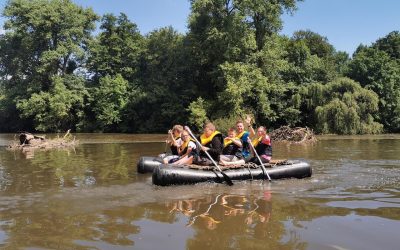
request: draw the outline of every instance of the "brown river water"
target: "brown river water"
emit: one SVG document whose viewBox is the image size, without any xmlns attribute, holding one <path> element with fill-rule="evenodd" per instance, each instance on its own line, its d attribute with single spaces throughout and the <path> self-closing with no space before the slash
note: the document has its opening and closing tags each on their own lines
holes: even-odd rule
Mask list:
<svg viewBox="0 0 400 250">
<path fill-rule="evenodd" d="M 159 187 L 151 184 L 151 175 L 136 174 L 136 164 L 140 156 L 152 156 L 164 151 L 163 135 L 89 134 L 77 134 L 80 144 L 75 149 L 30 152 L 8 151 L 5 146 L 15 137 L 10 134 L 0 134 L 0 249 L 242 249 L 400 249 L 400 135 L 358 136 L 322 136 L 315 145 L 296 145 L 274 144 L 274 159 L 299 159 L 307 161 L 313 168 L 312 178 L 268 181 L 249 181 L 235 182 L 234 186 L 212 183 L 183 186 Z"/>
</svg>

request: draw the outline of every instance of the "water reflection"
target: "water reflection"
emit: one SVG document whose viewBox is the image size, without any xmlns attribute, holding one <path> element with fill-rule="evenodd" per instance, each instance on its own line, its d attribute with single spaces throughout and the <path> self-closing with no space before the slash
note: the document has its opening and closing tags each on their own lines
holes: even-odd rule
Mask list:
<svg viewBox="0 0 400 250">
<path fill-rule="evenodd" d="M 274 216 L 272 193 L 269 191 L 261 191 L 262 196 L 222 194 L 214 196 L 208 196 L 201 199 L 193 199 L 179 200 L 165 203 L 169 212 L 175 215 L 184 215 L 186 218 L 186 227 L 190 227 L 195 229 L 195 236 L 188 240 L 188 249 L 199 249 L 205 245 L 209 246 L 216 249 L 223 248 L 258 249 L 305 249 L 307 244 L 300 239 L 296 234 L 292 234 L 289 240 L 282 242 L 285 232 L 284 224 L 280 220 L 278 211 L 275 218 Z"/>
<path fill-rule="evenodd" d="M 397 206 L 387 207 L 379 210 L 339 205 L 334 203 L 352 199 L 347 196 L 350 192 L 344 190 L 342 195 L 319 197 L 300 197 L 283 192 L 266 189 L 262 183 L 255 183 L 250 190 L 239 186 L 237 190 L 230 193 L 213 194 L 211 190 L 222 191 L 218 186 L 197 185 L 184 188 L 176 187 L 161 189 L 152 189 L 153 193 L 142 193 L 147 185 L 112 186 L 105 188 L 82 189 L 76 188 L 70 190 L 66 189 L 63 193 L 40 192 L 22 196 L 4 196 L 0 198 L 1 219 L 0 228 L 0 244 L 10 249 L 16 249 L 34 246 L 49 249 L 128 249 L 133 246 L 143 249 L 153 249 L 161 244 L 167 249 L 203 249 L 207 247 L 218 249 L 234 248 L 247 249 L 309 249 L 310 235 L 307 228 L 315 228 L 315 224 L 329 220 L 334 226 L 337 221 L 343 226 L 353 223 L 354 218 L 360 219 L 365 227 L 375 227 L 366 219 L 375 216 L 374 224 L 381 218 L 393 230 L 399 225 L 399 210 Z M 400 196 L 383 192 L 369 195 L 365 192 L 356 199 L 367 201 L 372 198 L 392 202 L 398 201 Z M 336 231 L 332 228 L 327 228 L 332 234 Z M 342 239 L 345 243 L 352 237 Z M 183 199 L 172 198 L 188 196 Z M 319 244 L 319 249 L 326 248 Z M 187 194 L 193 189 L 192 195 Z"/>
<path fill-rule="evenodd" d="M 208 229 L 213 230 L 228 216 L 239 216 L 244 218 L 243 221 L 248 225 L 253 225 L 257 222 L 264 223 L 268 222 L 270 217 L 272 208 L 271 201 L 271 193 L 266 190 L 264 199 L 254 199 L 251 201 L 244 196 L 232 195 L 217 195 L 213 202 L 210 196 L 202 200 L 181 200 L 167 203 L 167 208 L 170 209 L 170 213 L 181 213 L 189 218 L 187 226 L 191 226 L 196 225 L 196 220 L 202 220 Z"/>
<path fill-rule="evenodd" d="M 5 167 L 1 168 L 0 167 L 0 189 L 8 192 L 19 193 L 45 190 L 51 188 L 57 188 L 100 185 L 118 183 L 127 183 L 137 176 L 131 174 L 136 171 L 133 167 L 137 158 L 132 152 L 132 148 L 135 148 L 130 144 L 89 144 L 82 145 L 74 150 L 65 150 L 35 151 L 33 158 L 27 157 L 25 153 L 21 151 L 12 151 L 0 150 L 1 164 Z M 135 146 L 140 148 L 140 145 Z"/>
<path fill-rule="evenodd" d="M 155 155 L 164 150 L 164 144 L 147 142 L 161 140 L 165 136 L 135 135 L 87 135 L 86 139 L 79 138 L 83 143 L 73 150 L 35 151 L 32 159 L 21 152 L 10 152 L 0 147 L 0 249 L 153 249 L 162 247 L 166 249 L 225 249 L 229 248 L 258 249 L 375 249 L 384 244 L 386 249 L 397 249 L 398 238 L 396 234 L 400 225 L 400 191 L 398 187 L 400 180 L 400 137 L 329 137 L 311 145 L 276 145 L 274 152 L 276 158 L 303 158 L 313 167 L 313 178 L 298 180 L 294 179 L 269 182 L 255 181 L 236 182 L 232 187 L 221 184 L 205 183 L 192 186 L 157 187 L 151 184 L 151 176 L 136 174 L 136 162 L 141 155 Z M 331 235 L 338 236 L 333 241 Z"/>
</svg>

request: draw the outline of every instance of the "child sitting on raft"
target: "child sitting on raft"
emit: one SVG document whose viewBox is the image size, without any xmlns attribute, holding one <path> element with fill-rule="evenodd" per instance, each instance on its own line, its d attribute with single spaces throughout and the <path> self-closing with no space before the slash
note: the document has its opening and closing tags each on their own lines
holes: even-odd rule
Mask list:
<svg viewBox="0 0 400 250">
<path fill-rule="evenodd" d="M 244 157 L 242 151 L 243 147 L 243 143 L 241 139 L 237 137 L 236 129 L 232 127 L 228 131 L 228 136 L 224 138 L 224 146 L 220 160 L 219 164 L 222 165 L 226 165 L 227 162 L 237 162 L 239 161 L 244 163 Z"/>
<path fill-rule="evenodd" d="M 166 148 L 169 144 L 171 152 L 171 155 L 164 153 L 165 154 L 160 154 L 159 157 L 163 158 L 163 162 L 167 162 L 172 159 L 179 158 L 178 148 L 182 145 L 182 143 L 181 134 L 183 130 L 183 126 L 179 125 L 174 125 L 172 129 L 168 131 L 168 137 L 166 141 Z"/>
<path fill-rule="evenodd" d="M 168 161 L 169 162 L 164 161 L 165 164 L 170 163 L 177 165 L 182 164 L 186 161 L 188 155 L 190 155 L 192 151 L 196 149 L 196 144 L 187 131 L 184 130 L 181 134 L 181 138 L 183 142 L 181 146 L 178 148 L 178 152 L 179 158 L 175 158 Z"/>
<path fill-rule="evenodd" d="M 255 150 L 259 156 L 262 162 L 263 163 L 267 163 L 271 160 L 272 154 L 272 149 L 271 140 L 267 133 L 266 132 L 266 128 L 262 126 L 260 126 L 257 130 L 257 134 L 258 138 L 257 138 L 252 141 L 248 137 L 248 143 L 251 143 L 255 149 Z M 241 165 L 245 164 L 245 159 L 241 159 L 237 161 L 223 161 L 222 160 L 221 165 Z M 255 153 L 253 149 L 252 152 L 254 156 L 250 158 L 247 162 L 251 162 L 260 165 L 258 158 Z"/>
</svg>

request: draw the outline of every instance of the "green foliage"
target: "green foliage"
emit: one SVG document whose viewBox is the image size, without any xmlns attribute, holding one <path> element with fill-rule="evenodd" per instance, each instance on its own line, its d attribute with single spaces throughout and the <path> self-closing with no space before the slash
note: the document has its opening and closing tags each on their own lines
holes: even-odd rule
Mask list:
<svg viewBox="0 0 400 250">
<path fill-rule="evenodd" d="M 136 24 L 131 22 L 124 13 L 122 13 L 117 17 L 111 14 L 105 14 L 102 18 L 100 27 L 101 31 L 90 43 L 88 49 L 88 60 L 87 67 L 94 75 L 90 82 L 92 87 L 93 95 L 91 108 L 89 112 L 89 121 L 86 126 L 91 130 L 113 132 L 111 131 L 128 132 L 139 129 L 140 123 L 139 104 L 146 95 L 139 86 L 142 60 L 145 49 L 145 39 L 139 32 Z"/>
<path fill-rule="evenodd" d="M 76 5 L 69 0 L 50 0 L 52 1 L 40 0 L 31 1 L 25 0 L 12 0 L 7 3 L 3 12 L 4 16 L 9 19 L 5 23 L 4 27 L 6 31 L 0 47 L 1 63 L 6 70 L 3 74 L 15 76 L 15 83 L 12 79 L 9 84 L 13 86 L 17 82 L 22 79 L 25 85 L 31 85 L 32 91 L 37 92 L 41 90 L 48 91 L 51 87 L 53 76 L 59 74 L 63 75 L 73 72 L 79 65 L 85 54 L 84 48 L 91 36 L 90 32 L 94 30 L 97 17 L 91 9 L 84 9 Z"/>
<path fill-rule="evenodd" d="M 107 14 L 102 17 L 102 22 L 100 28 L 103 31 L 90 43 L 89 48 L 88 68 L 99 77 L 109 75 L 121 74 L 123 78 L 129 81 L 134 81 L 140 62 L 140 58 L 144 48 L 143 43 L 143 38 L 137 28 L 136 24 L 130 22 L 126 15 L 121 13 L 120 16 L 116 17 L 111 14 Z"/>
<path fill-rule="evenodd" d="M 277 34 L 282 27 L 281 15 L 285 12 L 291 13 L 296 10 L 297 0 L 191 0 L 191 12 L 188 19 L 188 34 L 180 34 L 171 27 L 160 28 L 142 36 L 136 25 L 122 13 L 118 16 L 107 14 L 102 17 L 99 32 L 93 39 L 92 35 L 98 16 L 90 9 L 79 7 L 70 0 L 11 0 L 6 3 L 3 13 L 6 19 L 4 34 L 0 37 L 0 131 L 28 130 L 33 129 L 44 131 L 63 131 L 69 128 L 80 131 L 131 132 L 161 132 L 177 123 L 184 124 L 189 123 L 200 129 L 205 121 L 211 119 L 222 131 L 233 125 L 236 118 L 248 113 L 254 114 L 257 123 L 273 127 L 284 125 L 311 127 L 322 133 L 356 134 L 381 132 L 383 127 L 388 132 L 400 132 L 400 36 L 398 31 L 394 31 L 369 46 L 359 46 L 351 59 L 347 53 L 338 51 L 329 43 L 327 38 L 309 30 L 295 32 L 291 38 Z"/>
<path fill-rule="evenodd" d="M 212 122 L 216 127 L 222 134 L 227 135 L 228 133 L 228 129 L 235 127 L 236 122 L 239 120 L 245 120 L 239 116 L 227 116 L 225 117 L 221 117 L 214 120 Z"/>
<path fill-rule="evenodd" d="M 226 81 L 226 86 L 223 92 L 221 92 L 219 102 L 225 106 L 221 109 L 225 111 L 229 110 L 229 115 L 236 116 L 240 116 L 249 111 L 252 113 L 257 113 L 261 116 L 271 118 L 273 115 L 267 95 L 272 89 L 271 85 L 268 82 L 267 78 L 263 76 L 260 70 L 255 65 L 239 63 L 234 63 L 232 64 L 226 63 L 220 66 Z M 224 116 L 228 115 L 228 112 L 222 115 Z"/>
<path fill-rule="evenodd" d="M 309 111 L 315 110 L 315 116 L 316 130 L 321 133 L 351 134 L 378 133 L 382 132 L 382 125 L 374 121 L 373 116 L 377 114 L 378 108 L 378 96 L 371 90 L 364 89 L 357 83 L 347 78 L 340 78 L 325 85 L 316 83 L 308 86 L 302 92 Z"/>
<path fill-rule="evenodd" d="M 207 117 L 207 104 L 204 100 L 204 99 L 200 97 L 195 100 L 196 101 L 191 102 L 187 109 L 189 113 L 188 122 L 192 125 L 193 125 L 197 128 L 199 128 L 199 132 L 200 131 L 204 124 L 209 120 Z"/>
<path fill-rule="evenodd" d="M 70 77 L 54 77 L 52 84 L 54 87 L 48 92 L 42 91 L 38 93 L 34 93 L 29 99 L 22 99 L 17 103 L 17 107 L 21 112 L 21 116 L 24 118 L 32 117 L 34 122 L 35 129 L 39 131 L 61 132 L 70 129 L 75 129 L 78 122 L 84 118 L 83 110 L 88 93 L 83 86 L 83 80 L 84 79 L 72 76 Z"/>
<path fill-rule="evenodd" d="M 385 51 L 377 49 L 373 47 L 359 47 L 348 66 L 347 75 L 351 78 L 359 82 L 364 87 L 372 90 L 379 95 L 379 119 L 380 123 L 384 124 L 385 129 L 391 131 L 400 131 L 400 125 L 398 117 L 400 116 L 399 110 L 400 104 L 400 60 L 395 60 Z M 379 47 L 388 48 L 383 43 L 384 39 L 380 39 L 376 46 Z"/>
<path fill-rule="evenodd" d="M 117 125 L 122 121 L 122 116 L 126 106 L 128 99 L 128 82 L 119 74 L 114 77 L 108 76 L 100 78 L 99 86 L 93 89 L 93 98 L 92 102 L 93 110 L 98 126 L 100 130 L 111 131 L 115 130 Z"/>
<path fill-rule="evenodd" d="M 244 16 L 244 20 L 254 32 L 255 37 L 258 51 L 262 50 L 268 37 L 272 36 L 272 35 L 277 33 L 282 27 L 282 21 L 280 17 L 283 12 L 293 13 L 296 9 L 296 3 L 302 0 L 279 0 L 275 1 L 259 0 L 243 0 L 241 1 L 233 1 L 234 3 L 232 5 L 239 9 L 240 13 Z"/>
<path fill-rule="evenodd" d="M 385 52 L 390 56 L 390 58 L 397 60 L 400 60 L 400 32 L 398 31 L 392 31 L 386 36 L 377 40 L 373 45 L 372 47 Z"/>
<path fill-rule="evenodd" d="M 85 9 L 76 5 L 68 0 L 37 0 L 33 1 L 23 0 L 12 0 L 7 2 L 3 14 L 7 19 L 4 26 L 6 33 L 0 37 L 0 77 L 4 80 L 5 92 L 5 108 L 2 112 L 7 119 L 8 128 L 17 129 L 32 129 L 32 125 L 42 131 L 56 131 L 71 128 L 78 128 L 84 117 L 82 112 L 83 98 L 86 94 L 82 79 L 73 75 L 82 65 L 86 53 L 85 49 L 88 42 L 91 38 L 91 33 L 94 29 L 97 16 L 91 9 Z M 72 84 L 78 84 L 75 86 L 68 86 Z"/>
<path fill-rule="evenodd" d="M 316 55 L 321 58 L 327 57 L 331 57 L 334 53 L 335 50 L 333 46 L 329 43 L 327 38 L 309 30 L 302 30 L 294 32 L 293 36 L 293 40 L 296 41 L 304 41 L 309 50 L 312 55 Z"/>
<path fill-rule="evenodd" d="M 286 46 L 289 41 L 290 40 L 286 37 L 275 34 L 265 41 L 263 49 L 250 54 L 248 61 L 248 63 L 256 64 L 261 71 L 263 75 L 267 77 L 271 82 L 281 83 L 283 82 L 282 73 L 287 71 L 289 68 L 291 66 L 286 58 L 287 54 Z"/>
<path fill-rule="evenodd" d="M 348 53 L 341 51 L 339 51 L 334 53 L 334 57 L 333 58 L 336 69 L 336 72 L 340 75 L 344 75 L 347 69 L 347 66 L 350 60 Z"/>
<path fill-rule="evenodd" d="M 286 46 L 287 53 L 286 58 L 289 63 L 289 65 L 283 73 L 283 80 L 289 82 L 294 82 L 297 84 L 301 84 L 315 82 L 327 82 L 332 80 L 338 75 L 338 71 L 342 69 L 342 66 L 338 66 L 339 63 L 345 64 L 339 59 L 344 56 L 342 54 L 336 55 L 333 46 L 329 44 L 326 38 L 319 35 L 319 34 L 309 31 L 296 31 L 293 36 Z"/>
<path fill-rule="evenodd" d="M 193 88 L 188 79 L 190 75 L 186 64 L 187 56 L 184 46 L 183 36 L 171 27 L 166 27 L 150 32 L 145 38 L 145 52 L 143 53 L 141 73 L 139 82 L 140 88 L 146 96 L 139 105 L 133 108 L 138 112 L 140 123 L 139 129 L 145 131 L 156 131 L 161 132 L 168 128 L 173 124 L 186 122 L 187 112 L 185 109 L 192 100 Z"/>
</svg>

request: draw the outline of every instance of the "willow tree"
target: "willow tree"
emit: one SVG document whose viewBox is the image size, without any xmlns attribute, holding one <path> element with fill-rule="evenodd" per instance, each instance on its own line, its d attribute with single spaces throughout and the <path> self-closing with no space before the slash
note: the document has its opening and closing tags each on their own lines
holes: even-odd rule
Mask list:
<svg viewBox="0 0 400 250">
<path fill-rule="evenodd" d="M 323 133 L 350 134 L 367 134 L 380 133 L 383 127 L 380 123 L 376 122 L 376 118 L 378 111 L 378 98 L 377 94 L 370 90 L 361 87 L 359 83 L 347 78 L 339 78 L 324 85 L 318 83 L 314 83 L 303 87 L 301 93 L 308 111 L 314 113 L 314 117 L 315 127 L 318 132 Z"/>
</svg>

